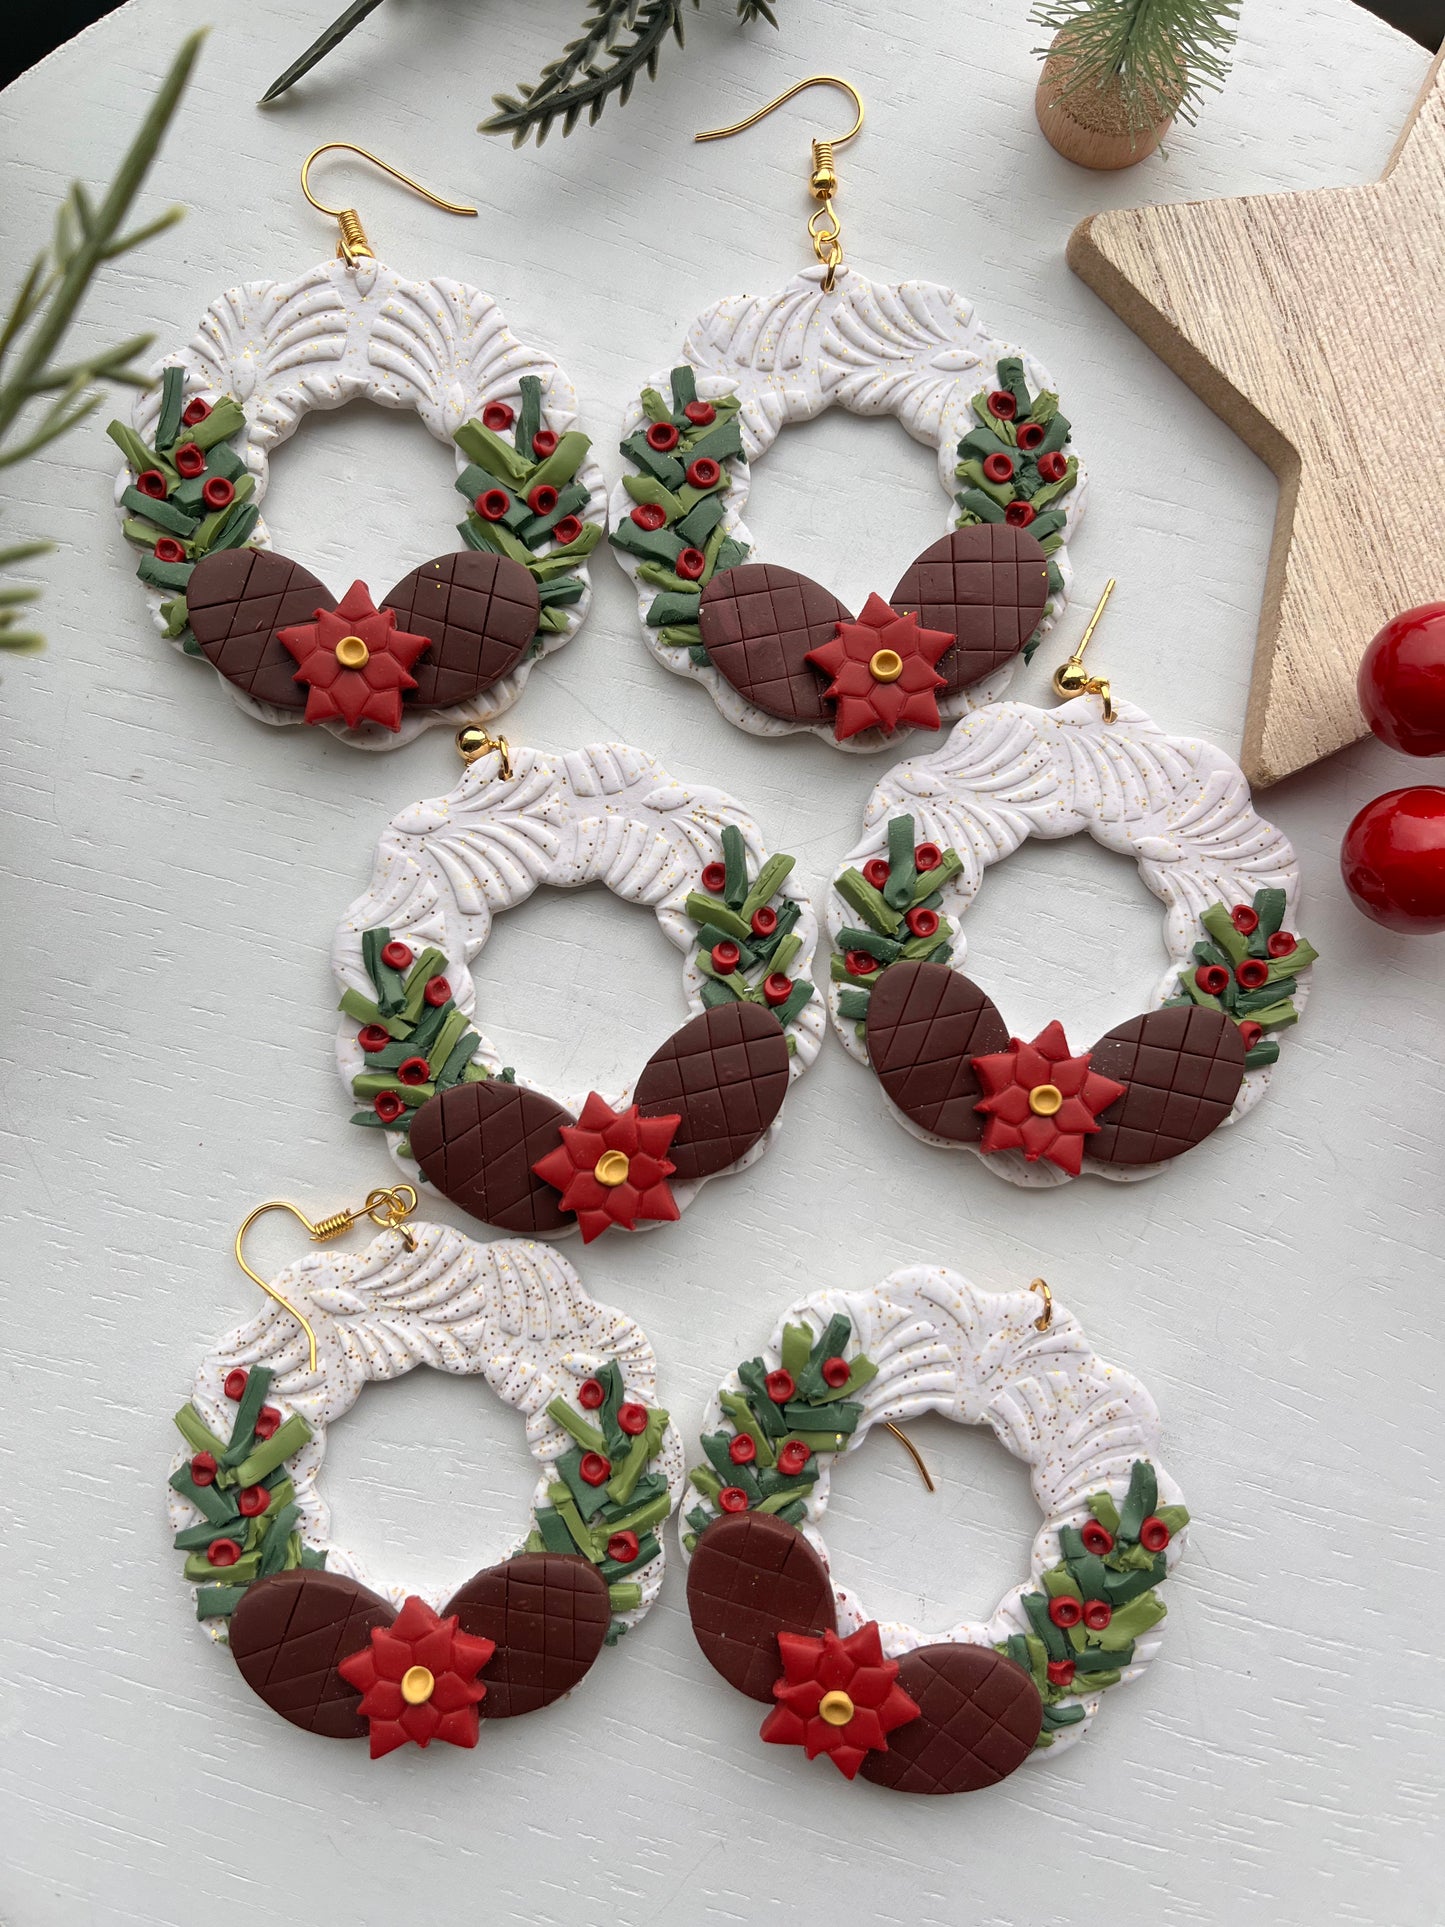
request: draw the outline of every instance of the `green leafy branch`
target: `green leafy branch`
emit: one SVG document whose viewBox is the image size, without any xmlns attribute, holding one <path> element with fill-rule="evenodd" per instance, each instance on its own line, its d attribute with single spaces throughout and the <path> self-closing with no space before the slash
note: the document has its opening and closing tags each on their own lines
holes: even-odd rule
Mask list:
<svg viewBox="0 0 1445 1927">
<path fill-rule="evenodd" d="M 1238 29 L 1239 0 L 1036 0 L 1029 18 L 1039 26 L 1065 36 L 1063 81 L 1058 93 L 1060 100 L 1085 89 L 1100 91 L 1117 85 L 1129 132 L 1141 132 L 1175 116 L 1192 125 L 1206 88 L 1218 90 L 1226 77 Z"/>
<path fill-rule="evenodd" d="M 51 241 L 34 256 L 0 332 L 0 470 L 23 462 L 84 421 L 101 403 L 100 385 L 110 382 L 144 387 L 146 378 L 133 364 L 151 346 L 152 336 L 142 335 L 65 363 L 57 359 L 63 341 L 98 272 L 109 262 L 126 255 L 177 221 L 184 210 L 173 206 L 154 219 L 127 231 L 125 222 L 178 105 L 205 35 L 197 32 L 183 44 L 104 197 L 97 204 L 83 184 L 74 181 L 57 211 Z M 32 651 L 44 645 L 40 633 L 19 627 L 20 610 L 37 598 L 38 589 L 22 585 L 0 588 L 0 649 Z M 0 548 L 0 568 L 8 568 L 51 550 L 52 542 L 29 541 Z"/>
<path fill-rule="evenodd" d="M 572 131 L 585 111 L 590 125 L 598 121 L 609 98 L 616 96 L 620 105 L 625 105 L 641 73 L 655 80 L 662 49 L 669 35 L 684 45 L 684 0 L 589 0 L 589 17 L 581 34 L 544 68 L 536 85 L 521 84 L 516 95 L 502 93 L 493 96 L 498 112 L 480 124 L 479 132 L 510 132 L 517 146 L 534 134 L 539 145 L 560 117 L 564 136 Z M 738 0 L 737 14 L 746 25 L 760 17 L 777 26 L 769 0 Z"/>
<path fill-rule="evenodd" d="M 582 32 L 543 68 L 537 83 L 520 85 L 516 95 L 498 94 L 493 97 L 498 112 L 482 123 L 479 132 L 511 132 L 518 146 L 534 133 L 539 145 L 559 117 L 565 136 L 585 113 L 594 124 L 613 95 L 625 105 L 641 73 L 654 80 L 662 50 L 670 34 L 682 46 L 685 0 L 589 0 Z M 353 0 L 267 88 L 260 101 L 263 106 L 283 95 L 330 53 L 381 4 L 381 0 Z M 777 21 L 770 0 L 737 0 L 737 14 L 745 25 L 762 18 L 776 29 Z"/>
</svg>

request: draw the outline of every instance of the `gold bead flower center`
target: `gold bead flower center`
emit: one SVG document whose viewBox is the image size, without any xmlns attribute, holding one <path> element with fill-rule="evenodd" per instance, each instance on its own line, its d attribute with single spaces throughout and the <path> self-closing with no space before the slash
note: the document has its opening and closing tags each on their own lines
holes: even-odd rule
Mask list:
<svg viewBox="0 0 1445 1927">
<path fill-rule="evenodd" d="M 818 1707 L 819 1716 L 828 1724 L 836 1726 L 846 1725 L 854 1717 L 855 1709 L 854 1703 L 846 1692 L 836 1689 L 823 1695 Z"/>
<path fill-rule="evenodd" d="M 1050 1083 L 1045 1083 L 1032 1088 L 1028 1095 L 1029 1108 L 1033 1114 L 1046 1117 L 1054 1116 L 1060 1109 L 1063 1103 L 1063 1096 L 1058 1087 Z"/>
<path fill-rule="evenodd" d="M 903 659 L 897 651 L 889 648 L 882 648 L 875 652 L 869 661 L 869 671 L 874 680 L 881 683 L 891 683 L 899 679 L 903 672 Z"/>
<path fill-rule="evenodd" d="M 626 1182 L 629 1176 L 630 1160 L 626 1154 L 618 1150 L 608 1150 L 597 1160 L 593 1174 L 597 1181 L 604 1186 L 611 1188 Z"/>
<path fill-rule="evenodd" d="M 348 635 L 341 638 L 334 647 L 335 658 L 342 667 L 351 670 L 358 670 L 365 667 L 369 659 L 370 652 L 366 643 L 359 635 Z"/>
<path fill-rule="evenodd" d="M 417 1705 L 429 1700 L 435 1688 L 435 1678 L 430 1669 L 422 1665 L 414 1665 L 405 1672 L 400 1683 L 403 1698 L 408 1704 Z"/>
</svg>

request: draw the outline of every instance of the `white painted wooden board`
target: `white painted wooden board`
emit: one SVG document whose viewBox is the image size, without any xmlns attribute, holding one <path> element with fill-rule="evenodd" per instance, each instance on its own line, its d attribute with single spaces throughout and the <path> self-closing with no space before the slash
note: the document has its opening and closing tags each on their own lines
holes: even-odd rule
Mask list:
<svg viewBox="0 0 1445 1927">
<path fill-rule="evenodd" d="M 4 1345 L 0 1353 L 1 1918 L 14 1927 L 175 1927 L 210 1918 L 647 1927 L 1021 1927 L 1147 1919 L 1161 1927 L 1430 1927 L 1438 1920 L 1440 1419 L 1435 1289 L 1444 1104 L 1438 942 L 1390 938 L 1348 908 L 1334 866 L 1340 830 L 1366 797 L 1421 773 L 1369 742 L 1267 795 L 1302 855 L 1318 989 L 1265 1106 L 1148 1186 L 1021 1193 L 897 1130 L 873 1081 L 832 1045 L 788 1100 L 789 1131 L 754 1172 L 704 1194 L 683 1226 L 570 1251 L 594 1293 L 638 1315 L 659 1348 L 666 1398 L 685 1426 L 793 1295 L 933 1260 L 1002 1287 L 1045 1273 L 1099 1348 L 1150 1385 L 1197 1528 L 1169 1592 L 1168 1640 L 1146 1680 L 1113 1696 L 1086 1744 L 968 1799 L 910 1802 L 754 1741 L 759 1713 L 704 1668 L 674 1578 L 657 1611 L 565 1704 L 457 1750 L 387 1759 L 295 1734 L 253 1697 L 191 1621 L 161 1502 L 175 1409 L 202 1350 L 254 1306 L 228 1240 L 251 1203 L 282 1193 L 324 1211 L 388 1175 L 377 1145 L 348 1127 L 334 1078 L 328 942 L 388 814 L 454 778 L 442 735 L 381 758 L 253 723 L 152 633 L 109 511 L 113 453 L 97 425 L 22 471 L 3 527 L 62 541 L 46 568 L 50 653 L 3 669 Z M 909 0 L 884 16 L 851 0 L 783 0 L 781 32 L 737 30 L 722 0 L 689 21 L 689 53 L 594 130 L 517 152 L 471 132 L 493 88 L 531 74 L 574 24 L 575 0 L 392 0 L 290 101 L 266 115 L 249 104 L 331 7 L 254 0 L 223 10 L 146 202 L 189 201 L 188 222 L 115 271 L 81 328 L 94 341 L 148 327 L 177 344 L 228 282 L 301 271 L 333 238 L 296 192 L 298 161 L 319 139 L 354 136 L 482 205 L 480 221 L 454 221 L 361 174 L 332 173 L 396 268 L 476 280 L 570 369 L 604 456 L 637 379 L 667 362 L 690 317 L 727 292 L 773 286 L 801 262 L 807 134 L 833 123 L 827 94 L 725 147 L 687 141 L 822 64 L 855 78 L 871 108 L 867 133 L 840 157 L 850 256 L 871 275 L 952 281 L 1056 371 L 1095 485 L 1074 551 L 1081 599 L 1114 572 L 1121 587 L 1096 645 L 1102 670 L 1168 727 L 1238 748 L 1275 493 L 1268 473 L 1064 267 L 1066 234 L 1098 205 L 1376 178 L 1425 68 L 1424 54 L 1342 0 L 1248 6 L 1236 75 L 1165 158 L 1113 179 L 1073 171 L 1039 137 L 1022 0 Z M 537 674 L 510 723 L 519 738 L 564 745 L 620 734 L 679 772 L 732 788 L 822 888 L 883 765 L 730 731 L 703 692 L 661 672 L 638 643 L 628 583 L 601 558 L 590 627 Z M 446 1586 L 499 1554 L 531 1482 L 519 1428 L 471 1384 L 413 1379 L 373 1391 L 332 1438 L 326 1476 L 339 1530 L 379 1567 Z M 934 1499 L 884 1438 L 841 1471 L 828 1522 L 840 1573 L 883 1615 L 935 1621 L 984 1607 L 1019 1570 L 1033 1521 L 1024 1473 L 990 1440 L 930 1422 L 916 1434 L 941 1476 Z M 678 1019 L 672 963 L 649 918 L 591 898 L 535 901 L 498 928 L 481 972 L 490 1031 L 543 1080 L 619 1082 Z M 1131 1012 L 1159 968 L 1158 912 L 1124 864 L 1072 844 L 1028 849 L 993 877 L 971 918 L 974 962 L 1021 1025 L 1061 1015 L 1085 1038 Z M 333 580 L 387 582 L 447 543 L 450 466 L 413 419 L 350 413 L 313 420 L 278 462 L 266 510 L 284 547 Z M 761 467 L 748 512 L 760 544 L 854 599 L 891 582 L 937 523 L 931 460 L 892 426 L 830 419 L 786 436 Z M 67 178 L 104 179 L 195 5 L 133 0 L 4 96 L 4 279 L 39 242 Z M 256 1246 L 276 1266 L 298 1249 L 278 1228 Z M 1044 700 L 1045 660 L 1014 688 Z"/>
</svg>

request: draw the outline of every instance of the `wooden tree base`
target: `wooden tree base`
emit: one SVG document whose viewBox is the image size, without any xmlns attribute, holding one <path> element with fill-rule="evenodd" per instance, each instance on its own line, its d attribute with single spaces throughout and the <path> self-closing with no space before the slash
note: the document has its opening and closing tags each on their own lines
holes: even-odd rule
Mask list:
<svg viewBox="0 0 1445 1927">
<path fill-rule="evenodd" d="M 1041 130 L 1057 152 L 1073 163 L 1098 171 L 1112 171 L 1131 166 L 1156 151 L 1174 121 L 1172 112 L 1151 128 L 1131 131 L 1118 83 L 1102 89 L 1083 85 L 1061 98 L 1074 69 L 1066 32 L 1056 36 L 1042 71 L 1035 95 L 1036 116 Z"/>
<path fill-rule="evenodd" d="M 1392 615 L 1445 594 L 1445 164 L 1445 61 L 1437 59 L 1382 181 L 1364 186 L 1109 211 L 1084 220 L 1069 239 L 1069 264 L 1275 471 L 1281 484 L 1241 760 L 1253 784 L 1268 785 L 1332 753 L 1366 733 L 1354 692 L 1358 662 L 1372 636 Z"/>
</svg>

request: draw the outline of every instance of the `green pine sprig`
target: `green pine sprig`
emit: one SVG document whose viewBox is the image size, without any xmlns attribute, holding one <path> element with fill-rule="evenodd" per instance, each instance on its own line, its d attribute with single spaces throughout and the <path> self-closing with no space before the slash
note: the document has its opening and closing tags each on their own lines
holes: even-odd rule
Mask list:
<svg viewBox="0 0 1445 1927">
<path fill-rule="evenodd" d="M 1204 90 L 1223 86 L 1237 35 L 1240 0 L 1036 0 L 1029 17 L 1036 25 L 1066 37 L 1067 74 L 1058 96 L 1061 100 L 1083 90 L 1102 90 L 1117 83 L 1129 133 L 1140 133 L 1173 116 L 1190 125 L 1196 120 Z M 1049 48 L 1035 50 L 1046 57 Z"/>
<path fill-rule="evenodd" d="M 535 135 L 539 146 L 559 118 L 564 136 L 571 132 L 585 112 L 590 126 L 598 120 L 611 97 L 624 106 L 641 74 L 655 80 L 662 51 L 669 36 L 684 45 L 684 0 L 590 0 L 584 31 L 544 68 L 536 84 L 521 84 L 516 95 L 500 93 L 493 96 L 497 112 L 479 125 L 479 132 L 511 132 L 515 146 Z M 746 25 L 760 17 L 776 28 L 777 22 L 769 0 L 738 0 L 737 13 Z"/>
<path fill-rule="evenodd" d="M 57 211 L 51 240 L 33 259 L 0 330 L 0 469 L 18 465 L 77 426 L 99 406 L 101 384 L 146 385 L 134 362 L 151 346 L 152 336 L 141 335 L 66 363 L 57 359 L 64 339 L 95 278 L 107 263 L 126 255 L 180 219 L 183 210 L 176 206 L 128 232 L 124 225 L 180 101 L 205 34 L 197 32 L 183 44 L 104 197 L 97 203 L 82 184 L 74 181 Z M 38 597 L 38 589 L 20 585 L 0 589 L 0 650 L 30 652 L 43 646 L 43 636 L 21 625 L 19 611 Z M 0 570 L 32 559 L 54 547 L 47 541 L 27 541 L 0 549 Z"/>
</svg>

